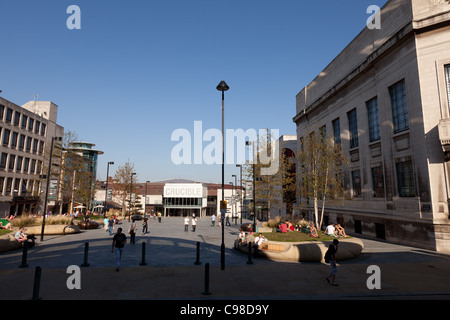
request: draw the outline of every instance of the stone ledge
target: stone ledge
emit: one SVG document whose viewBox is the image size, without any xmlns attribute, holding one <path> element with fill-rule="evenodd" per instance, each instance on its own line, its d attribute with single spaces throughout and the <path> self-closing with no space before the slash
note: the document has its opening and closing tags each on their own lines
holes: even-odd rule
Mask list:
<svg viewBox="0 0 450 320">
<path fill-rule="evenodd" d="M 80 232 L 79 226 L 74 225 L 49 225 L 45 226 L 44 235 L 61 235 L 72 234 Z M 16 230 L 0 237 L 0 252 L 4 252 L 16 250 L 22 248 L 20 244 L 15 238 L 15 234 L 18 229 L 14 229 Z M 42 234 L 41 233 L 42 226 L 35 226 L 31 227 L 24 227 L 24 233 L 38 235 Z"/>
<path fill-rule="evenodd" d="M 332 241 L 315 241 L 293 242 L 285 242 L 267 241 L 263 243 L 270 249 L 259 250 L 257 255 L 273 260 L 280 261 L 303 262 L 324 262 L 324 255 Z M 359 256 L 364 248 L 363 242 L 357 238 L 348 238 L 350 239 L 339 238 L 339 247 L 336 258 L 339 261 L 347 260 Z M 248 246 L 240 246 L 239 249 L 248 255 Z M 276 247 L 278 250 L 270 250 L 271 247 Z M 284 247 L 283 251 L 279 250 L 280 246 Z"/>
</svg>

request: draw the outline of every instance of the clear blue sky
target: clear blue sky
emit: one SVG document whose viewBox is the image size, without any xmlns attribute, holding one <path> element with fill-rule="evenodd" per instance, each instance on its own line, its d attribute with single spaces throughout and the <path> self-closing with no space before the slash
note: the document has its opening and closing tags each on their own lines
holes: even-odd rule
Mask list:
<svg viewBox="0 0 450 320">
<path fill-rule="evenodd" d="M 127 161 L 134 162 L 139 182 L 181 178 L 221 183 L 221 165 L 174 165 L 171 160 L 171 150 L 178 143 L 170 141 L 172 132 L 181 127 L 193 132 L 194 121 L 202 121 L 204 130 L 211 128 L 221 129 L 221 95 L 215 86 L 224 79 L 230 87 L 225 96 L 225 127 L 235 129 L 263 128 L 278 129 L 281 134 L 295 134 L 295 95 L 306 85 L 364 28 L 369 14 L 365 13 L 369 5 L 383 6 L 387 0 L 308 1 L 294 0 L 231 0 L 225 1 L 203 0 L 94 0 L 1 0 L 0 5 L 0 89 L 3 97 L 19 105 L 34 99 L 53 102 L 59 106 L 58 123 L 68 130 L 76 132 L 81 140 L 92 142 L 105 153 L 99 157 L 98 179 L 106 178 L 106 163 L 113 160 L 116 164 L 110 167 L 110 173 Z M 71 4 L 81 8 L 81 30 L 69 30 L 65 24 L 70 15 L 65 12 Z M 226 165 L 224 182 L 232 181 L 231 175 L 240 173 L 234 165 Z"/>
</svg>

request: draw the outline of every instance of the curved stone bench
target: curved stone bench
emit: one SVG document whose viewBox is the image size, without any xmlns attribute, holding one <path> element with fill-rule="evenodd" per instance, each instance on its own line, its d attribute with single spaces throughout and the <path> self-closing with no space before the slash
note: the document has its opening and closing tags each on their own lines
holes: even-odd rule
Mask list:
<svg viewBox="0 0 450 320">
<path fill-rule="evenodd" d="M 5 252 L 19 249 L 22 247 L 20 243 L 16 240 L 14 236 L 15 234 L 16 233 L 12 232 L 5 235 L 1 236 L 0 241 L 0 252 Z"/>
<path fill-rule="evenodd" d="M 80 232 L 80 228 L 76 225 L 46 225 L 44 229 L 44 235 L 62 235 L 78 233 Z M 24 229 L 24 233 L 38 235 L 40 235 L 42 230 L 42 226 L 34 226 L 30 227 L 25 227 Z"/>
<path fill-rule="evenodd" d="M 273 260 L 281 261 L 304 262 L 324 262 L 324 255 L 332 241 L 315 241 L 293 242 L 287 242 L 265 241 L 263 244 L 262 249 L 258 250 L 258 255 Z M 357 238 L 339 238 L 339 246 L 336 257 L 338 261 L 348 260 L 359 256 L 364 248 L 363 242 Z M 248 246 L 240 246 L 239 249 L 248 255 Z"/>
</svg>

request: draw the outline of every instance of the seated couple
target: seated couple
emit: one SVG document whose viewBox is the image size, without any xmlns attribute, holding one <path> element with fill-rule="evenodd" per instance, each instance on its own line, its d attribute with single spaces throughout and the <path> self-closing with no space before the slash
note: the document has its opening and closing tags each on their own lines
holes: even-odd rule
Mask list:
<svg viewBox="0 0 450 320">
<path fill-rule="evenodd" d="M 339 224 L 336 225 L 336 226 L 333 224 L 331 224 L 326 227 L 325 234 L 336 237 L 348 237 L 345 232 L 344 228 Z"/>
</svg>

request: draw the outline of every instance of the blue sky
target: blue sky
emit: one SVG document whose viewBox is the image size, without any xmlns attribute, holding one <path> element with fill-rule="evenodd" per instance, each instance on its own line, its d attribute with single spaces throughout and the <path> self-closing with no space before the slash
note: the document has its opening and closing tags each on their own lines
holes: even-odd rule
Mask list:
<svg viewBox="0 0 450 320">
<path fill-rule="evenodd" d="M 227 1 L 199 0 L 131 0 L 127 1 L 103 0 L 32 0 L 0 0 L 0 36 L 3 45 L 0 54 L 0 89 L 3 97 L 19 105 L 34 99 L 53 102 L 59 106 L 58 123 L 68 130 L 76 132 L 81 140 L 92 142 L 105 153 L 99 157 L 98 179 L 106 178 L 106 163 L 113 160 L 116 164 L 110 167 L 110 173 L 127 161 L 134 162 L 139 182 L 179 178 L 221 183 L 221 165 L 176 165 L 171 162 L 171 150 L 177 143 L 170 140 L 173 130 L 184 128 L 193 133 L 194 121 L 202 121 L 203 129 L 221 129 L 221 95 L 215 86 L 224 79 L 231 88 L 225 95 L 225 127 L 233 129 L 278 129 L 281 134 L 295 134 L 295 95 L 306 85 L 363 29 L 369 16 L 366 11 L 370 5 L 384 6 L 387 0 L 308 1 L 276 0 L 231 0 Z M 81 30 L 69 30 L 65 24 L 70 15 L 66 11 L 71 4 L 81 8 Z M 234 165 L 226 165 L 225 182 L 233 181 L 231 175 L 240 173 Z"/>
</svg>

